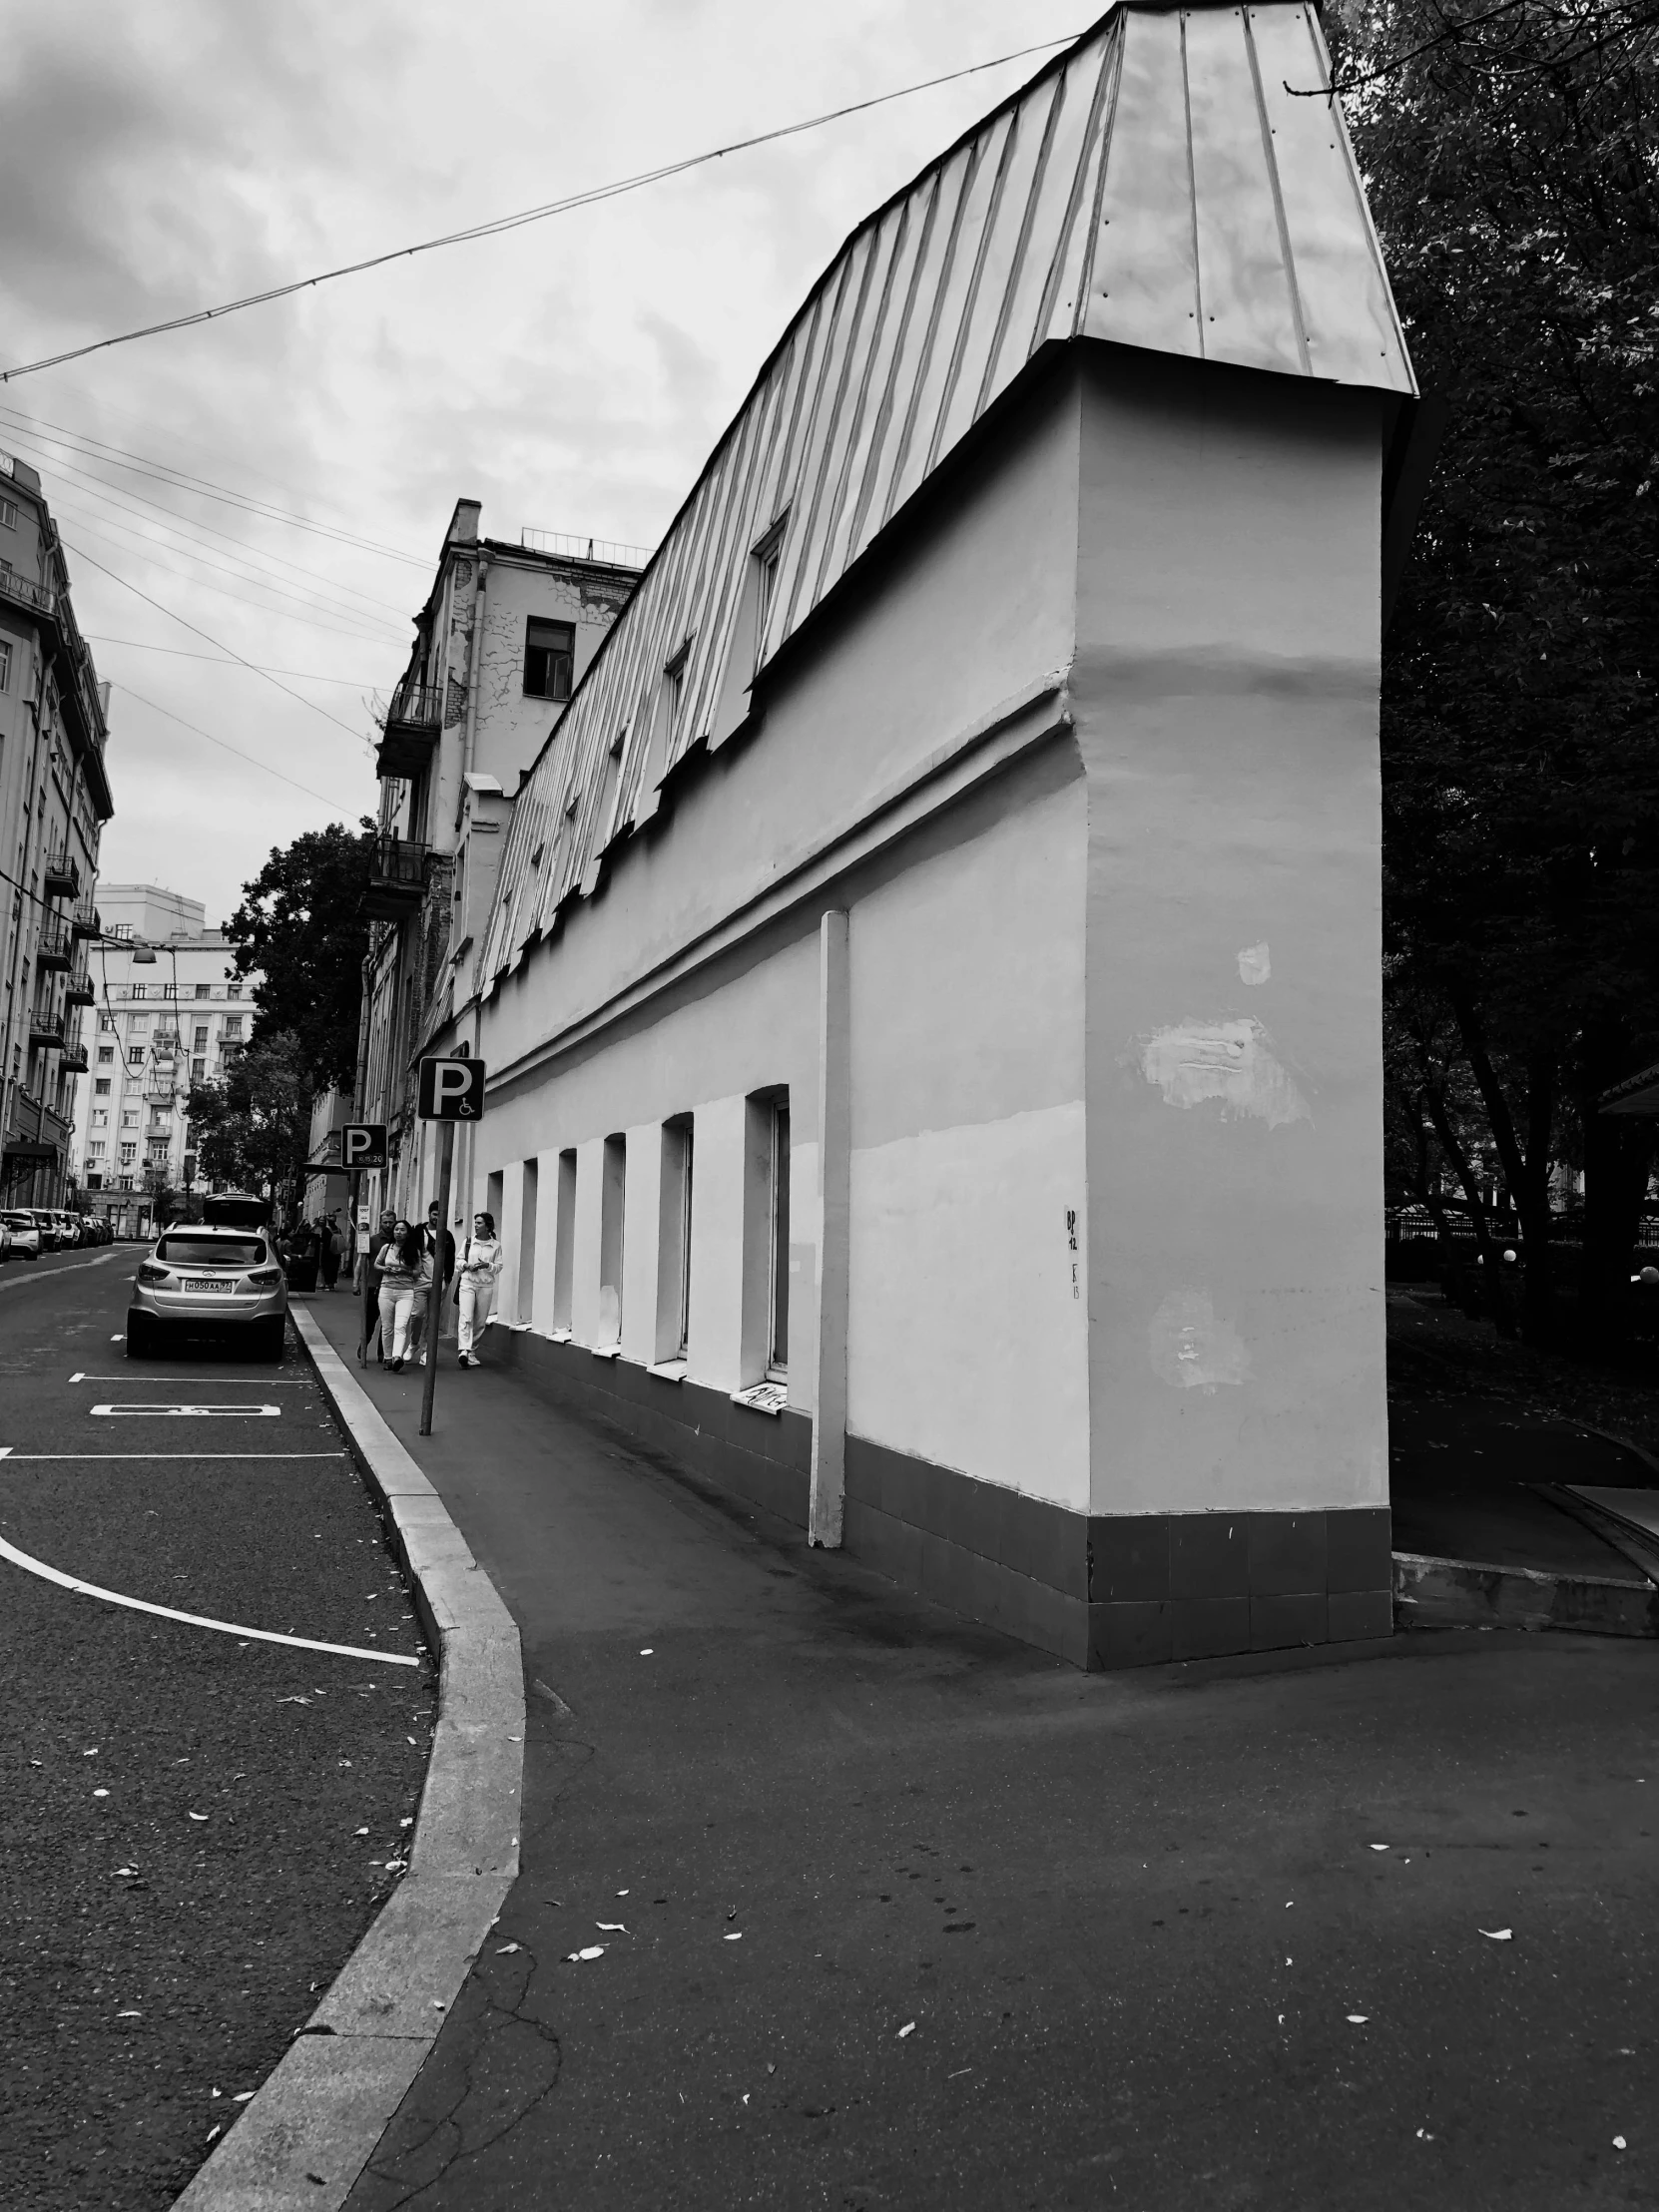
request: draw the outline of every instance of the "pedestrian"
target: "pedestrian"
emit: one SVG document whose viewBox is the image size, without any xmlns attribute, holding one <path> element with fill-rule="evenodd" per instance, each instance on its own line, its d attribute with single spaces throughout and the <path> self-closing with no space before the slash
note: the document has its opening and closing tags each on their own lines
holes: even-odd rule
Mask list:
<svg viewBox="0 0 1659 2212">
<path fill-rule="evenodd" d="M 377 1229 L 371 1234 L 365 1247 L 362 1274 L 362 1328 L 358 1354 L 359 1366 L 365 1366 L 372 1352 L 382 1368 L 386 1363 L 389 1339 L 380 1327 L 379 1310 L 380 1279 L 377 1264 L 381 1253 L 394 1236 L 397 1218 L 392 1209 L 385 1209 L 380 1215 Z"/>
<path fill-rule="evenodd" d="M 448 1289 L 455 1272 L 456 1250 L 453 1235 L 440 1225 L 440 1208 L 434 1200 L 428 1208 L 426 1223 L 421 1232 L 423 1246 L 434 1260 L 431 1338 L 435 1344 L 440 1332 L 443 1294 Z M 419 1347 L 419 1364 L 425 1366 L 426 1348 L 423 1341 L 425 1318 L 423 1313 L 410 1348 Z M 437 1267 L 441 1255 L 441 1273 Z"/>
<path fill-rule="evenodd" d="M 319 1262 L 324 1291 L 331 1294 L 335 1289 L 340 1269 L 341 1246 L 336 1219 L 332 1214 L 323 1218 L 320 1228 Z"/>
<path fill-rule="evenodd" d="M 391 1356 L 388 1365 L 389 1372 L 400 1373 L 408 1353 L 411 1334 L 417 1313 L 424 1314 L 432 1282 L 432 1255 L 427 1251 L 421 1232 L 401 1218 L 395 1223 L 392 1241 L 382 1250 L 379 1260 L 380 1281 L 379 1310 L 382 1345 L 390 1334 Z"/>
<path fill-rule="evenodd" d="M 478 1365 L 471 1352 L 476 1335 L 488 1324 L 502 1263 L 501 1247 L 496 1237 L 493 1216 L 485 1211 L 474 1216 L 473 1231 L 460 1258 L 454 1297 L 458 1310 L 458 1365 L 464 1369 Z"/>
</svg>

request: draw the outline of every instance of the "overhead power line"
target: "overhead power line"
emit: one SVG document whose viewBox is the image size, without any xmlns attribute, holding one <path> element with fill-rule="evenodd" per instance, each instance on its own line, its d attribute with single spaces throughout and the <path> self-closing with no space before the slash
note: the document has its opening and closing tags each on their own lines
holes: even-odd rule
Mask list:
<svg viewBox="0 0 1659 2212">
<path fill-rule="evenodd" d="M 78 547 L 70 543 L 70 550 L 87 563 L 246 668 L 260 674 L 279 691 L 353 738 L 354 742 L 362 742 L 363 734 L 299 694 L 293 692 L 276 677 L 238 654 L 221 640 L 184 618 Z"/>
<path fill-rule="evenodd" d="M 294 780 L 252 754 L 248 753 L 133 690 L 122 682 L 115 687 L 137 702 L 230 753 L 252 766 L 332 808 L 339 807 L 340 802 Z"/>
<path fill-rule="evenodd" d="M 0 383 L 79 359 L 98 351 L 207 322 L 328 282 L 427 253 L 496 236 L 635 191 L 733 155 L 825 127 L 832 122 L 1071 43 L 1074 34 L 1068 34 L 831 110 L 798 122 L 720 146 L 670 164 L 408 246 L 401 247 L 236 298 L 73 347 L 0 372 Z"/>
<path fill-rule="evenodd" d="M 0 418 L 11 424 L 21 424 L 38 437 L 44 432 L 53 434 L 41 440 L 144 477 L 238 509 L 262 519 L 276 521 L 352 548 L 428 570 L 432 562 L 298 514 L 176 467 L 155 457 L 130 450 L 0 403 Z"/>
<path fill-rule="evenodd" d="M 373 690 L 372 680 L 345 679 L 316 672 L 245 663 L 219 656 L 193 652 L 188 649 L 170 648 L 145 641 L 129 640 L 83 631 L 83 636 L 88 643 L 158 653 L 171 657 L 185 658 L 215 666 L 255 667 L 259 673 L 333 684 L 360 691 Z"/>
</svg>

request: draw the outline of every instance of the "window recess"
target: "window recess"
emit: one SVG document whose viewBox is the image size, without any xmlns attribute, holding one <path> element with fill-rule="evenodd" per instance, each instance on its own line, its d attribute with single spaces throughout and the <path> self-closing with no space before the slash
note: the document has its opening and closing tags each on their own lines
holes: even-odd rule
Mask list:
<svg viewBox="0 0 1659 2212">
<path fill-rule="evenodd" d="M 527 621 L 523 687 L 524 696 L 556 701 L 569 700 L 573 687 L 575 632 L 570 624 L 532 618 Z"/>
</svg>

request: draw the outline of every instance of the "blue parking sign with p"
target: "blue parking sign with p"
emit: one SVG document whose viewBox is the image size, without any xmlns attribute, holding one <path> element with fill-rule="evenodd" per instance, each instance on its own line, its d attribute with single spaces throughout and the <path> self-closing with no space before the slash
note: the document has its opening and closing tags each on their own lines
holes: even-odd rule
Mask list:
<svg viewBox="0 0 1659 2212">
<path fill-rule="evenodd" d="M 486 1068 L 480 1059 L 429 1056 L 420 1059 L 417 1108 L 418 1118 L 439 1121 L 476 1120 L 482 1117 Z"/>
</svg>

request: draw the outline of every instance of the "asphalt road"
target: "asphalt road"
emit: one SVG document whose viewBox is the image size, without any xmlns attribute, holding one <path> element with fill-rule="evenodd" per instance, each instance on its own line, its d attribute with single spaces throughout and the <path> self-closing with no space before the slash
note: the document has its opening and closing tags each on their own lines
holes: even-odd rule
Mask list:
<svg viewBox="0 0 1659 2212">
<path fill-rule="evenodd" d="M 168 2205 L 276 2060 L 393 1886 L 423 1779 L 435 1701 L 431 1670 L 293 1648 L 186 1624 L 70 1592 L 0 1555 L 0 2202 L 8 2212 L 145 2212 Z M 117 1247 L 0 1269 L 0 1537 L 17 1550 L 77 1578 L 172 1609 L 365 1651 L 421 1651 L 406 1594 L 324 1398 L 296 1348 L 276 1368 L 224 1353 L 128 1364 L 119 1340 L 137 1248 Z M 277 1404 L 276 1415 L 96 1412 L 137 1403 Z"/>
<path fill-rule="evenodd" d="M 1533 2211 L 1659 2204 L 1659 1661 L 1651 1644 L 1478 1634 L 1396 1638 L 1391 1655 L 1327 1665 L 1255 1660 L 1089 1678 L 917 1601 L 541 1402 L 503 1376 L 444 1367 L 433 1438 L 416 1436 L 419 1374 L 365 1379 L 521 1624 L 529 1686 L 523 1876 L 421 2074 L 350 2199 L 350 2212 L 657 2212 L 657 2208 L 1133 2208 L 1133 2212 Z M 320 1299 L 311 1311 L 340 1342 L 343 1317 Z"/>
</svg>

